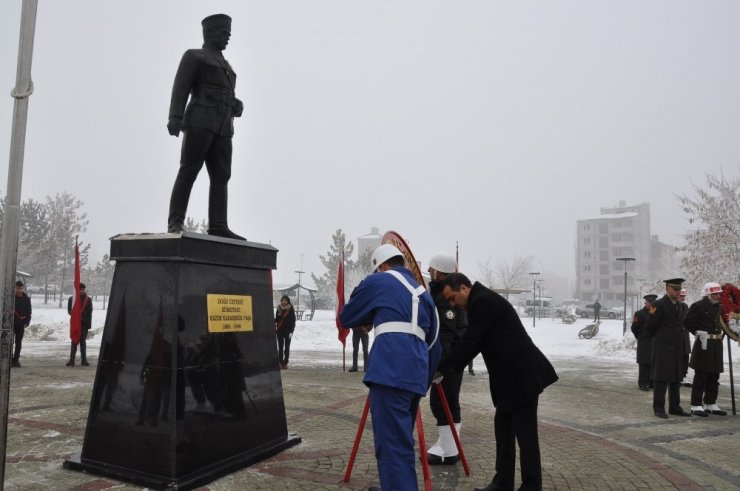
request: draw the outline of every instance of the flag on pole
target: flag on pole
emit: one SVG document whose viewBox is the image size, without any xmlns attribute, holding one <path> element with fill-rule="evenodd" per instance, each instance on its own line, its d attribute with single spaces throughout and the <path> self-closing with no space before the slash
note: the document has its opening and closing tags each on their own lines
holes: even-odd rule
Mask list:
<svg viewBox="0 0 740 491">
<path fill-rule="evenodd" d="M 340 256 L 340 260 L 338 269 L 336 290 L 337 296 L 336 324 L 338 331 L 338 339 L 344 346 L 350 330 L 343 327 L 340 320 L 340 315 L 343 309 L 345 303 L 344 286 L 344 253 L 342 252 Z"/>
<path fill-rule="evenodd" d="M 74 293 L 72 299 L 72 305 L 70 311 L 70 338 L 73 344 L 77 344 L 80 342 L 81 332 L 81 321 L 82 307 L 80 301 L 80 260 L 78 243 L 76 238 L 75 245 L 74 283 Z"/>
</svg>

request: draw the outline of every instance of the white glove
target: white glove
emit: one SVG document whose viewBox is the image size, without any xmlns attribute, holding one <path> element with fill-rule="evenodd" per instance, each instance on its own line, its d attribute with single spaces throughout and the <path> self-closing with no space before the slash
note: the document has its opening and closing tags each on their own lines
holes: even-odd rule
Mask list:
<svg viewBox="0 0 740 491">
<path fill-rule="evenodd" d="M 443 380 L 443 376 L 440 372 L 436 372 L 434 375 L 433 382 L 435 384 L 439 384 Z"/>
<path fill-rule="evenodd" d="M 697 338 L 698 336 L 701 342 L 702 350 L 707 350 L 708 331 L 696 331 Z"/>
<path fill-rule="evenodd" d="M 288 338 L 291 339 L 292 339 L 293 333 L 291 333 L 293 332 L 289 333 Z"/>
</svg>

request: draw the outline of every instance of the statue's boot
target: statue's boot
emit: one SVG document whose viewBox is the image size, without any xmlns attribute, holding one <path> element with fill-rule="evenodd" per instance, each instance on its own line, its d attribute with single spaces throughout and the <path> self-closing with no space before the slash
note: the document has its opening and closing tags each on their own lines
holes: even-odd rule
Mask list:
<svg viewBox="0 0 740 491">
<path fill-rule="evenodd" d="M 183 231 L 187 208 L 192 188 L 192 183 L 187 182 L 178 175 L 174 184 L 171 197 L 168 220 L 168 233 L 178 233 Z"/>
<path fill-rule="evenodd" d="M 228 191 L 227 186 L 211 186 L 209 193 L 209 223 L 208 234 L 228 238 L 240 240 L 246 240 L 246 238 L 240 236 L 231 231 L 228 227 L 227 222 L 227 213 Z"/>
</svg>

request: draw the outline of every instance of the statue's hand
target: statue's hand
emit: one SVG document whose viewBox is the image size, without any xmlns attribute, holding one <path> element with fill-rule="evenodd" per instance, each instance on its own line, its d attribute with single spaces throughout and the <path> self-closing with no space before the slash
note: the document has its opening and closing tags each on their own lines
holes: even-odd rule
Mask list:
<svg viewBox="0 0 740 491">
<path fill-rule="evenodd" d="M 234 117 L 241 117 L 244 107 L 243 102 L 240 100 L 235 98 L 234 101 L 234 108 L 233 113 Z"/>
<path fill-rule="evenodd" d="M 182 131 L 182 123 L 181 119 L 177 118 L 170 118 L 170 119 L 167 125 L 168 130 L 170 135 L 178 137 L 180 132 Z"/>
</svg>

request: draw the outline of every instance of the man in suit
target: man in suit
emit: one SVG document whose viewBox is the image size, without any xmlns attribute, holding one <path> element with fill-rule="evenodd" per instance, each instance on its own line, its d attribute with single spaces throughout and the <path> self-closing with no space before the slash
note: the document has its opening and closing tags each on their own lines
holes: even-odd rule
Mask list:
<svg viewBox="0 0 740 491">
<path fill-rule="evenodd" d="M 669 394 L 669 414 L 681 416 L 692 416 L 680 407 L 680 382 L 683 378 L 684 368 L 684 342 L 683 331 L 680 320 L 682 308 L 678 299 L 684 279 L 680 278 L 665 280 L 666 286 L 666 292 L 664 296 L 654 302 L 648 310 L 648 319 L 646 323 L 646 329 L 653 338 L 652 378 L 654 382 L 653 407 L 655 416 L 664 419 L 668 417 L 665 411 L 665 395 L 667 389 Z"/>
<path fill-rule="evenodd" d="M 652 382 L 650 375 L 653 340 L 646 328 L 646 324 L 648 316 L 648 310 L 657 299 L 657 295 L 653 294 L 648 294 L 643 297 L 644 301 L 644 307 L 636 312 L 635 312 L 631 326 L 631 330 L 637 340 L 636 360 L 638 364 L 638 384 L 639 390 L 648 391 L 652 388 Z"/>
<path fill-rule="evenodd" d="M 468 326 L 466 333 L 440 365 L 435 381 L 444 374 L 463 369 L 475 356 L 481 353 L 489 373 L 491 397 L 496 410 L 494 421 L 496 444 L 495 475 L 491 483 L 476 491 L 514 490 L 516 443 L 519 443 L 522 480 L 520 490 L 539 490 L 542 486 L 541 463 L 537 426 L 537 410 L 539 394 L 548 386 L 558 380 L 554 368 L 529 337 L 512 305 L 503 297 L 477 282 L 473 285 L 466 276 L 460 273 L 452 273 L 442 281 L 442 294 L 451 305 L 467 310 Z"/>
<path fill-rule="evenodd" d="M 205 161 L 210 179 L 209 200 L 209 234 L 235 239 L 246 240 L 229 230 L 227 223 L 228 182 L 231 174 L 233 118 L 242 116 L 243 103 L 235 97 L 236 74 L 222 54 L 228 43 L 231 33 L 231 17 L 218 13 L 202 20 L 204 42 L 203 49 L 188 49 L 182 57 L 173 86 L 169 115 L 168 130 L 171 135 L 176 136 L 183 132 L 180 167 L 172 192 L 168 221 L 168 233 L 182 232 L 192 186 Z"/>
</svg>

